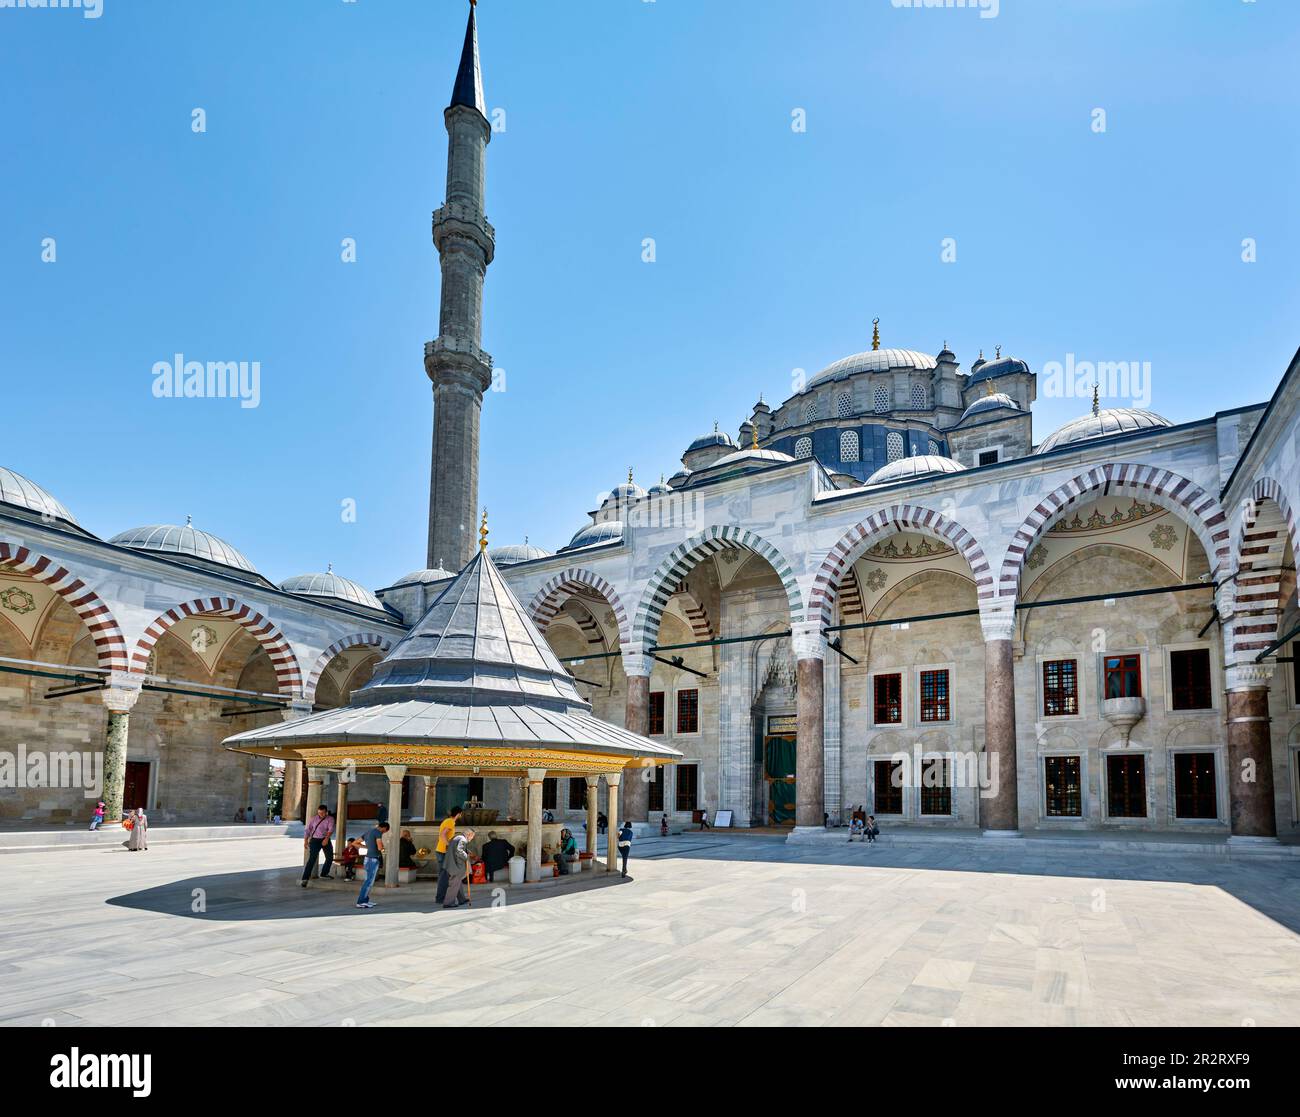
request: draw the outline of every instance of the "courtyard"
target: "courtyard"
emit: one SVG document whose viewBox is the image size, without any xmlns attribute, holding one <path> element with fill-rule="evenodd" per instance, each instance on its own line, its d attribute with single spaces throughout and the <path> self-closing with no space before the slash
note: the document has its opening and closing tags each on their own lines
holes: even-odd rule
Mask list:
<svg viewBox="0 0 1300 1117">
<path fill-rule="evenodd" d="M 627 881 L 594 874 L 564 890 L 543 889 L 494 907 L 491 886 L 478 886 L 471 909 L 434 911 L 428 885 L 377 891 L 374 911 L 355 910 L 349 890 L 296 886 L 301 843 L 294 838 L 154 844 L 143 859 L 115 847 L 17 852 L 0 857 L 11 883 L 0 899 L 0 1021 L 7 1025 L 390 1025 L 749 1026 L 830 1025 L 943 1026 L 1034 1025 L 1300 1025 L 1300 857 L 1219 856 L 1193 851 L 1120 851 L 1041 842 L 787 845 L 780 837 L 690 833 L 638 841 Z"/>
</svg>

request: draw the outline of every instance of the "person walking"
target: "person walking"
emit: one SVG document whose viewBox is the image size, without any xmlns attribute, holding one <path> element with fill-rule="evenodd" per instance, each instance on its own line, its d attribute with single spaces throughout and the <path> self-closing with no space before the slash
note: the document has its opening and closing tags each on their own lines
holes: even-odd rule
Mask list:
<svg viewBox="0 0 1300 1117">
<path fill-rule="evenodd" d="M 469 872 L 471 856 L 469 845 L 475 835 L 474 829 L 467 829 L 452 838 L 448 846 L 444 865 L 447 876 L 447 886 L 442 904 L 443 908 L 455 908 L 469 903 L 468 895 L 464 894 L 464 881 Z"/>
<path fill-rule="evenodd" d="M 633 836 L 633 828 L 631 822 L 624 820 L 617 837 L 617 846 L 622 865 L 622 877 L 626 878 L 628 862 Z"/>
<path fill-rule="evenodd" d="M 143 808 L 136 808 L 131 817 L 132 827 L 126 844 L 128 851 L 148 850 L 148 822 Z"/>
<path fill-rule="evenodd" d="M 437 843 L 435 849 L 439 869 L 435 899 L 435 903 L 441 904 L 445 898 L 448 879 L 444 866 L 447 849 L 454 836 L 463 808 L 457 806 L 452 808 L 448 815 L 439 826 Z"/>
<path fill-rule="evenodd" d="M 365 877 L 355 906 L 359 909 L 369 909 L 377 906 L 370 899 L 370 893 L 383 861 L 385 850 L 385 838 L 390 828 L 388 822 L 380 822 L 367 833 L 365 840 L 366 854 L 364 863 Z"/>
<path fill-rule="evenodd" d="M 327 846 L 333 833 L 334 825 L 326 806 L 321 805 L 314 816 L 308 821 L 304 831 L 304 842 L 305 862 L 301 879 L 301 887 L 306 888 L 311 877 L 317 866 L 319 856 L 323 846 Z M 332 861 L 330 856 L 326 863 L 326 874 Z"/>
<path fill-rule="evenodd" d="M 89 828 L 91 832 L 97 831 L 102 825 L 104 821 L 106 809 L 106 805 L 103 800 L 99 800 L 93 812 Z"/>
</svg>

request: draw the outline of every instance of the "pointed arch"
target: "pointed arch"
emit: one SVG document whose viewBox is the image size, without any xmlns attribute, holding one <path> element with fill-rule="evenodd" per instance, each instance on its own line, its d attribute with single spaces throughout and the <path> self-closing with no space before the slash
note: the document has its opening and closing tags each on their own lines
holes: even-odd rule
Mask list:
<svg viewBox="0 0 1300 1117">
<path fill-rule="evenodd" d="M 392 642 L 386 636 L 372 633 L 357 633 L 342 638 L 334 642 L 318 656 L 307 678 L 302 695 L 309 701 L 314 700 L 316 689 L 322 675 L 329 664 L 338 654 L 353 647 L 364 646 L 372 647 L 386 654 L 392 649 Z"/>
<path fill-rule="evenodd" d="M 1142 494 L 1153 502 L 1177 514 L 1197 536 L 1211 565 L 1211 577 L 1219 578 L 1228 570 L 1230 561 L 1230 535 L 1226 519 L 1218 499 L 1187 478 L 1166 469 L 1135 463 L 1108 463 L 1093 468 L 1060 485 L 1041 499 L 1024 521 L 1009 544 L 999 577 L 997 595 L 999 599 L 1013 599 L 1018 595 L 1020 579 L 1026 557 L 1037 538 L 1069 507 L 1102 491 L 1113 489 Z"/>
<path fill-rule="evenodd" d="M 620 645 L 626 647 L 630 638 L 627 612 L 618 593 L 608 581 L 587 568 L 569 568 L 548 580 L 534 595 L 528 607 L 528 614 L 544 635 L 547 626 L 559 611 L 566 599 L 572 595 L 594 592 L 603 598 L 613 612 L 618 630 Z"/>
<path fill-rule="evenodd" d="M 980 544 L 967 529 L 931 509 L 919 505 L 901 504 L 882 509 L 845 532 L 824 558 L 814 578 L 813 587 L 809 596 L 808 621 L 824 627 L 834 624 L 834 606 L 846 574 L 861 555 L 882 538 L 903 531 L 912 530 L 942 539 L 965 558 L 976 586 L 977 596 L 981 604 L 994 598 L 994 584 L 991 567 Z"/>
<path fill-rule="evenodd" d="M 655 643 L 661 617 L 669 599 L 691 570 L 702 560 L 720 551 L 732 548 L 741 548 L 762 556 L 774 570 L 786 593 L 792 624 L 803 616 L 803 596 L 787 561 L 777 548 L 756 534 L 735 525 L 711 527 L 680 544 L 663 560 L 650 579 L 642 596 L 632 630 L 632 646 L 639 650 L 649 649 Z"/>
<path fill-rule="evenodd" d="M 108 670 L 126 671 L 128 662 L 126 642 L 119 625 L 108 606 L 91 588 L 61 565 L 46 556 L 35 553 L 20 545 L 0 541 L 0 566 L 25 575 L 48 586 L 68 603 L 89 630 L 94 641 L 98 666 Z"/>
<path fill-rule="evenodd" d="M 176 624 L 186 618 L 203 615 L 217 616 L 236 621 L 265 648 L 275 670 L 280 692 L 297 696 L 302 686 L 302 678 L 297 658 L 288 642 L 276 625 L 252 608 L 230 597 L 207 597 L 172 606 L 149 624 L 131 654 L 131 671 L 146 672 L 150 655 L 158 640 Z"/>
</svg>

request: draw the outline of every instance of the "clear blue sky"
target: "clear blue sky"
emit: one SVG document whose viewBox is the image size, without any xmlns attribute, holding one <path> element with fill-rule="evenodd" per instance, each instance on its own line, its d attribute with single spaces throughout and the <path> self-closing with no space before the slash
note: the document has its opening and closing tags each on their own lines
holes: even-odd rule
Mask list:
<svg viewBox="0 0 1300 1117">
<path fill-rule="evenodd" d="M 1154 408 L 1178 422 L 1268 398 L 1300 339 L 1300 247 L 1295 60 L 1300 54 L 1300 5 L 1292 0 L 1002 0 L 997 19 L 959 10 L 898 10 L 887 0 L 481 0 L 479 18 L 487 103 L 508 121 L 489 147 L 488 211 L 499 241 L 487 282 L 484 345 L 506 371 L 508 390 L 485 401 L 480 497 L 492 511 L 493 541 L 562 546 L 630 464 L 644 483 L 675 470 L 684 445 L 719 419 L 732 434 L 757 398 L 784 399 L 795 367 L 812 371 L 869 345 L 872 316 L 881 317 L 884 344 L 936 351 L 946 338 L 964 366 L 997 343 L 1037 367 L 1066 358 L 1151 361 Z M 106 0 L 98 21 L 74 11 L 1 10 L 0 359 L 6 406 L 1 462 L 48 487 L 97 535 L 185 517 L 230 541 L 274 580 L 326 566 L 376 587 L 424 564 L 431 402 L 421 346 L 437 332 L 438 276 L 429 215 L 444 197 L 443 121 L 466 19 L 465 0 Z M 260 360 L 262 404 L 153 398 L 151 367 L 178 352 L 203 360 Z M 1084 410 L 1080 400 L 1039 400 L 1036 438 Z M 340 263 L 342 238 L 357 238 L 359 262 Z M 940 262 L 942 238 L 957 239 L 957 263 Z M 1240 262 L 1244 237 L 1257 239 L 1258 263 Z M 57 239 L 57 264 L 40 261 L 43 238 Z M 641 262 L 642 238 L 656 238 L 657 263 Z M 207 111 L 207 134 L 191 132 L 193 108 Z M 792 109 L 807 110 L 807 133 L 791 131 Z M 342 500 L 357 501 L 356 524 L 341 519 Z M 1107 110 L 1107 132 L 1090 128 L 1096 107 Z"/>
</svg>

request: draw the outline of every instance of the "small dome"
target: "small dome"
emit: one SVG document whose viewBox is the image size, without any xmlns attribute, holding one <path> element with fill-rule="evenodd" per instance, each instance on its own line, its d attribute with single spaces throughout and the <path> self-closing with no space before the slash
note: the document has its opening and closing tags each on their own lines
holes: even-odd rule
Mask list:
<svg viewBox="0 0 1300 1117">
<path fill-rule="evenodd" d="M 251 574 L 257 574 L 256 570 L 243 554 L 217 537 L 192 527 L 187 517 L 186 525 L 147 525 L 121 533 L 108 541 L 112 544 L 142 551 L 175 556 L 179 558 L 191 558 L 220 565 Z"/>
<path fill-rule="evenodd" d="M 0 466 L 0 501 L 29 510 L 43 516 L 52 516 L 74 525 L 80 526 L 65 506 L 42 488 L 24 476 Z"/>
<path fill-rule="evenodd" d="M 970 416 L 1001 409 L 1021 410 L 1018 405 L 1011 397 L 1004 393 L 992 393 L 978 398 L 967 407 L 959 421 L 963 421 Z"/>
<path fill-rule="evenodd" d="M 867 480 L 868 485 L 880 484 L 905 480 L 929 474 L 952 473 L 962 471 L 966 468 L 951 458 L 940 455 L 917 455 L 899 459 L 889 463 L 874 472 Z"/>
<path fill-rule="evenodd" d="M 918 351 L 891 348 L 866 351 L 843 358 L 826 367 L 809 381 L 808 388 L 829 382 L 840 380 L 861 373 L 911 369 L 926 371 L 936 369 L 936 361 L 934 357 Z"/>
<path fill-rule="evenodd" d="M 455 577 L 455 573 L 438 567 L 411 572 L 394 583 L 394 586 L 413 584 L 424 584 L 445 581 Z"/>
<path fill-rule="evenodd" d="M 1169 420 L 1153 412 L 1138 408 L 1114 408 L 1101 410 L 1096 414 L 1089 414 L 1065 424 L 1046 439 L 1037 449 L 1037 453 L 1044 453 L 1058 447 L 1083 441 L 1142 430 L 1169 427 L 1173 425 Z"/>
<path fill-rule="evenodd" d="M 684 468 L 668 479 L 668 484 L 670 488 L 675 490 L 683 487 L 689 480 L 692 475 L 692 471 Z"/>
<path fill-rule="evenodd" d="M 383 610 L 382 604 L 372 592 L 355 582 L 335 574 L 331 568 L 323 573 L 312 573 L 291 577 L 280 584 L 280 589 L 286 592 L 304 596 L 334 599 L 369 608 Z"/>
<path fill-rule="evenodd" d="M 736 444 L 727 433 L 715 429 L 695 439 L 687 448 L 686 453 L 691 453 L 698 450 L 715 447 L 736 448 Z"/>
<path fill-rule="evenodd" d="M 648 494 L 651 496 L 655 496 L 668 494 L 672 492 L 672 487 L 661 479 L 659 482 L 649 487 Z"/>
<path fill-rule="evenodd" d="M 578 531 L 567 546 L 560 550 L 567 551 L 599 544 L 621 541 L 623 534 L 623 522 L 618 520 L 609 520 L 588 525 Z"/>
<path fill-rule="evenodd" d="M 631 503 L 642 499 L 647 495 L 645 490 L 639 485 L 632 481 L 628 481 L 620 484 L 611 491 L 608 499 L 620 503 Z"/>
<path fill-rule="evenodd" d="M 968 383 L 976 383 L 1005 375 L 1018 374 L 1028 374 L 1031 370 L 1026 362 L 1018 358 L 1010 356 L 998 356 L 992 361 L 979 360 L 972 367 Z"/>
<path fill-rule="evenodd" d="M 548 557 L 553 553 L 526 543 L 517 545 L 506 545 L 491 549 L 488 554 L 492 561 L 499 567 L 507 566 L 535 559 Z"/>
<path fill-rule="evenodd" d="M 708 470 L 714 470 L 724 466 L 730 466 L 747 465 L 755 468 L 767 465 L 792 462 L 795 460 L 792 456 L 775 450 L 750 448 L 727 455 L 712 464 Z"/>
</svg>

